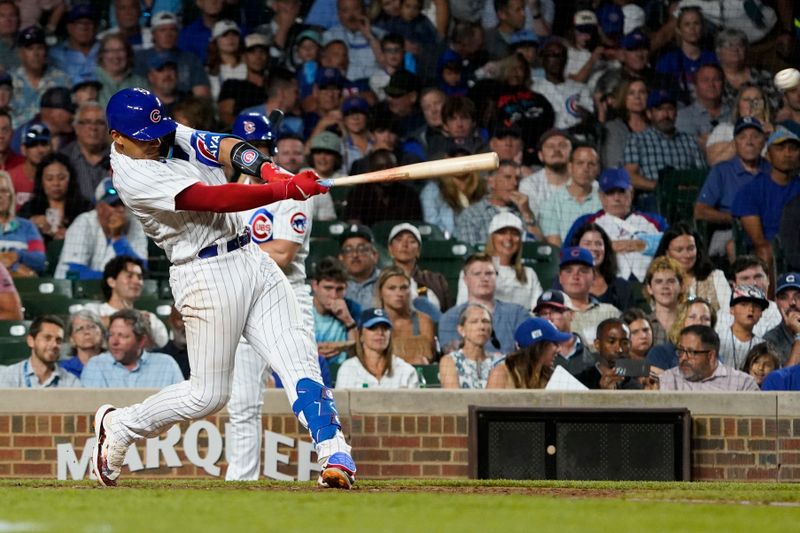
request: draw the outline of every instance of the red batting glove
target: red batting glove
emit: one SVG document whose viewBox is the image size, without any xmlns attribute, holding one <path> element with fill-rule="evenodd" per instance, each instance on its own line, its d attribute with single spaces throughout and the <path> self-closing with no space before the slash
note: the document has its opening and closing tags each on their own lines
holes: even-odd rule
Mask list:
<svg viewBox="0 0 800 533">
<path fill-rule="evenodd" d="M 287 198 L 303 201 L 315 195 L 323 194 L 330 189 L 317 181 L 321 178 L 312 170 L 306 170 L 294 175 L 287 183 L 286 192 Z"/>
<path fill-rule="evenodd" d="M 269 183 L 290 180 L 293 176 L 292 174 L 285 171 L 273 163 L 264 163 L 260 169 L 260 175 L 264 182 Z"/>
</svg>

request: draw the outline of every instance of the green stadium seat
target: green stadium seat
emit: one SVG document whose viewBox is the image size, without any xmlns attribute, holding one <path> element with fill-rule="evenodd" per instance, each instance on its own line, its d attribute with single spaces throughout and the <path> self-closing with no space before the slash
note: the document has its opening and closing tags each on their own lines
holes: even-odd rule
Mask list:
<svg viewBox="0 0 800 533">
<path fill-rule="evenodd" d="M 29 327 L 32 321 L 27 320 L 0 320 L 0 339 L 25 339 Z"/>
<path fill-rule="evenodd" d="M 38 295 L 60 295 L 68 297 L 73 297 L 73 284 L 71 280 L 40 277 L 38 278 L 14 278 L 14 283 L 23 301 L 29 296 Z"/>
<path fill-rule="evenodd" d="M 316 239 L 312 238 L 309 244 L 309 253 L 305 261 L 307 277 L 312 277 L 319 263 L 324 257 L 331 256 L 338 257 L 339 245 L 338 240 L 329 238 L 321 239 Z"/>
<path fill-rule="evenodd" d="M 151 298 L 141 298 L 136 301 L 135 307 L 140 310 L 151 312 L 155 314 L 163 321 L 166 322 L 171 312 L 172 307 L 174 303 L 172 299 L 161 299 L 153 297 Z"/>
<path fill-rule="evenodd" d="M 148 238 L 148 267 L 147 269 L 150 276 L 155 279 L 168 279 L 170 263 L 164 251 L 156 245 L 154 241 Z"/>
<path fill-rule="evenodd" d="M 330 371 L 331 388 L 335 387 L 336 380 L 341 363 L 336 362 L 328 359 L 329 373 Z"/>
<path fill-rule="evenodd" d="M 50 295 L 38 295 L 28 298 L 23 298 L 23 302 L 24 314 L 26 319 L 32 320 L 39 316 L 46 314 L 52 314 L 67 318 L 71 314 L 80 310 L 87 303 L 98 301 L 94 299 L 79 299 L 59 294 L 52 294 Z"/>
<path fill-rule="evenodd" d="M 27 345 L 27 341 L 25 337 L 19 338 L 13 337 L 15 338 L 0 338 L 0 365 L 9 365 L 14 364 L 25 359 L 31 355 L 31 348 Z"/>
<path fill-rule="evenodd" d="M 144 298 L 155 297 L 159 297 L 159 280 L 155 279 L 143 279 L 143 287 L 141 297 Z"/>
<path fill-rule="evenodd" d="M 389 221 L 383 221 L 375 223 L 371 228 L 378 244 L 388 245 L 388 237 L 392 228 L 398 224 L 405 223 L 409 223 L 415 226 L 420 232 L 423 242 L 423 246 L 429 240 L 446 240 L 445 234 L 439 227 L 422 221 L 404 220 L 393 220 Z"/>
<path fill-rule="evenodd" d="M 339 220 L 321 221 L 314 220 L 312 223 L 311 238 L 327 238 L 338 239 L 339 237 L 344 231 L 347 226 L 345 222 Z"/>
<path fill-rule="evenodd" d="M 415 369 L 417 373 L 420 385 L 420 388 L 440 388 L 441 386 L 439 378 L 439 364 L 429 364 L 427 365 L 414 365 Z"/>
<path fill-rule="evenodd" d="M 708 174 L 709 170 L 704 168 L 702 169 L 690 169 L 686 170 L 666 169 L 660 172 L 656 196 L 660 214 L 669 222 L 686 221 L 693 223 L 694 204 Z"/>
<path fill-rule="evenodd" d="M 158 291 L 158 298 L 163 299 L 174 299 L 168 279 L 164 279 L 159 282 Z"/>
<path fill-rule="evenodd" d="M 542 286 L 545 290 L 553 286 L 553 284 L 558 275 L 560 257 L 560 248 L 552 245 L 541 242 L 524 242 L 522 245 L 522 260 L 524 265 L 532 267 L 535 272 Z"/>
<path fill-rule="evenodd" d="M 475 251 L 470 245 L 456 240 L 434 240 L 425 242 L 419 262 L 419 267 L 441 273 L 447 278 L 449 292 L 455 300 L 457 293 L 459 275 L 463 267 L 465 259 Z"/>
<path fill-rule="evenodd" d="M 99 300 L 101 301 L 105 299 L 102 291 L 102 280 L 72 280 L 73 288 L 73 295 L 78 298 Z"/>
<path fill-rule="evenodd" d="M 335 210 L 337 217 L 341 219 L 343 216 L 345 208 L 347 204 L 347 198 L 352 187 L 332 187 L 329 192 L 333 200 Z"/>
<path fill-rule="evenodd" d="M 58 240 L 51 240 L 46 247 L 46 265 L 44 274 L 48 276 L 53 276 L 57 267 L 64 244 L 63 238 Z"/>
</svg>

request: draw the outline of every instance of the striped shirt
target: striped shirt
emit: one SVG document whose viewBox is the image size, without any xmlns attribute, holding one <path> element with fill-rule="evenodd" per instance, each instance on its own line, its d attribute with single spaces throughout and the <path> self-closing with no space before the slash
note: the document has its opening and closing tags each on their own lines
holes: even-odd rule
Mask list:
<svg viewBox="0 0 800 533">
<path fill-rule="evenodd" d="M 699 392 L 722 391 L 760 391 L 759 387 L 750 375 L 722 364 L 718 362 L 717 367 L 710 376 L 699 381 L 689 381 L 683 377 L 678 366 L 665 371 L 659 378 L 661 391 L 684 391 Z"/>
<path fill-rule="evenodd" d="M 161 353 L 143 351 L 135 368 L 131 370 L 115 360 L 110 352 L 104 352 L 89 359 L 81 375 L 81 381 L 84 387 L 91 388 L 162 388 L 185 380 L 177 363 L 171 356 Z"/>
</svg>

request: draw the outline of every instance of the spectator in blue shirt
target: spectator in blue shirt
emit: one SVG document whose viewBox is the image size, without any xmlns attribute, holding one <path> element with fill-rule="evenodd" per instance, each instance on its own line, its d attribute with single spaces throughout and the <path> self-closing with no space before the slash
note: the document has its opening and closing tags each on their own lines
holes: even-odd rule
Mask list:
<svg viewBox="0 0 800 533">
<path fill-rule="evenodd" d="M 93 77 L 97 63 L 99 50 L 99 44 L 96 39 L 97 27 L 96 22 L 97 16 L 93 7 L 89 4 L 77 3 L 67 13 L 67 39 L 62 43 L 53 47 L 49 51 L 49 58 L 54 65 L 67 73 L 72 78 L 72 83 L 76 83 L 88 77 Z"/>
<path fill-rule="evenodd" d="M 181 30 L 178 43 L 178 47 L 182 50 L 193 53 L 205 64 L 208 44 L 211 39 L 212 30 L 215 23 L 220 19 L 223 7 L 225 2 L 222 0 L 194 0 L 200 12 L 200 16 L 187 25 Z"/>
<path fill-rule="evenodd" d="M 732 223 L 731 208 L 738 191 L 757 176 L 770 174 L 771 166 L 761 155 L 766 142 L 766 136 L 762 123 L 754 117 L 742 117 L 736 123 L 734 129 L 734 142 L 736 154 L 733 158 L 713 166 L 701 190 L 694 208 L 694 219 L 727 226 Z M 714 232 L 709 245 L 709 255 L 714 256 L 732 255 L 725 251 L 732 239 L 732 230 L 727 229 Z"/>
<path fill-rule="evenodd" d="M 184 380 L 182 373 L 176 361 L 171 356 L 161 353 L 144 351 L 144 347 L 150 337 L 148 319 L 141 313 L 133 309 L 124 309 L 113 314 L 109 322 L 108 351 L 89 359 L 82 373 L 82 382 L 85 387 L 106 388 L 159 388 L 178 383 Z"/>
<path fill-rule="evenodd" d="M 800 391 L 800 365 L 788 367 L 776 370 L 767 375 L 761 386 L 761 391 Z"/>
<path fill-rule="evenodd" d="M 781 126 L 768 139 L 768 158 L 773 167 L 770 174 L 759 175 L 740 189 L 736 196 L 731 209 L 732 216 L 739 217 L 743 228 L 752 242 L 756 255 L 769 265 L 773 264 L 771 241 L 779 231 L 781 215 L 785 205 L 800 194 L 800 180 L 797 175 L 800 168 L 800 137 Z"/>
</svg>

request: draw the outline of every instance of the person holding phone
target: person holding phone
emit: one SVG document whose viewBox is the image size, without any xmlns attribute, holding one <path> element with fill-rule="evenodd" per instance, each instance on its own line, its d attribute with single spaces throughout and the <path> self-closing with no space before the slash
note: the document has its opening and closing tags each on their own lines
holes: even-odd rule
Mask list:
<svg viewBox="0 0 800 533">
<path fill-rule="evenodd" d="M 611 390 L 618 389 L 642 389 L 642 384 L 630 374 L 640 374 L 644 372 L 630 372 L 635 365 L 618 364 L 622 361 L 630 361 L 630 331 L 627 325 L 619 318 L 610 318 L 601 322 L 597 327 L 597 332 L 594 347 L 596 351 L 597 359 L 596 363 L 576 376 L 587 388 Z"/>
</svg>

